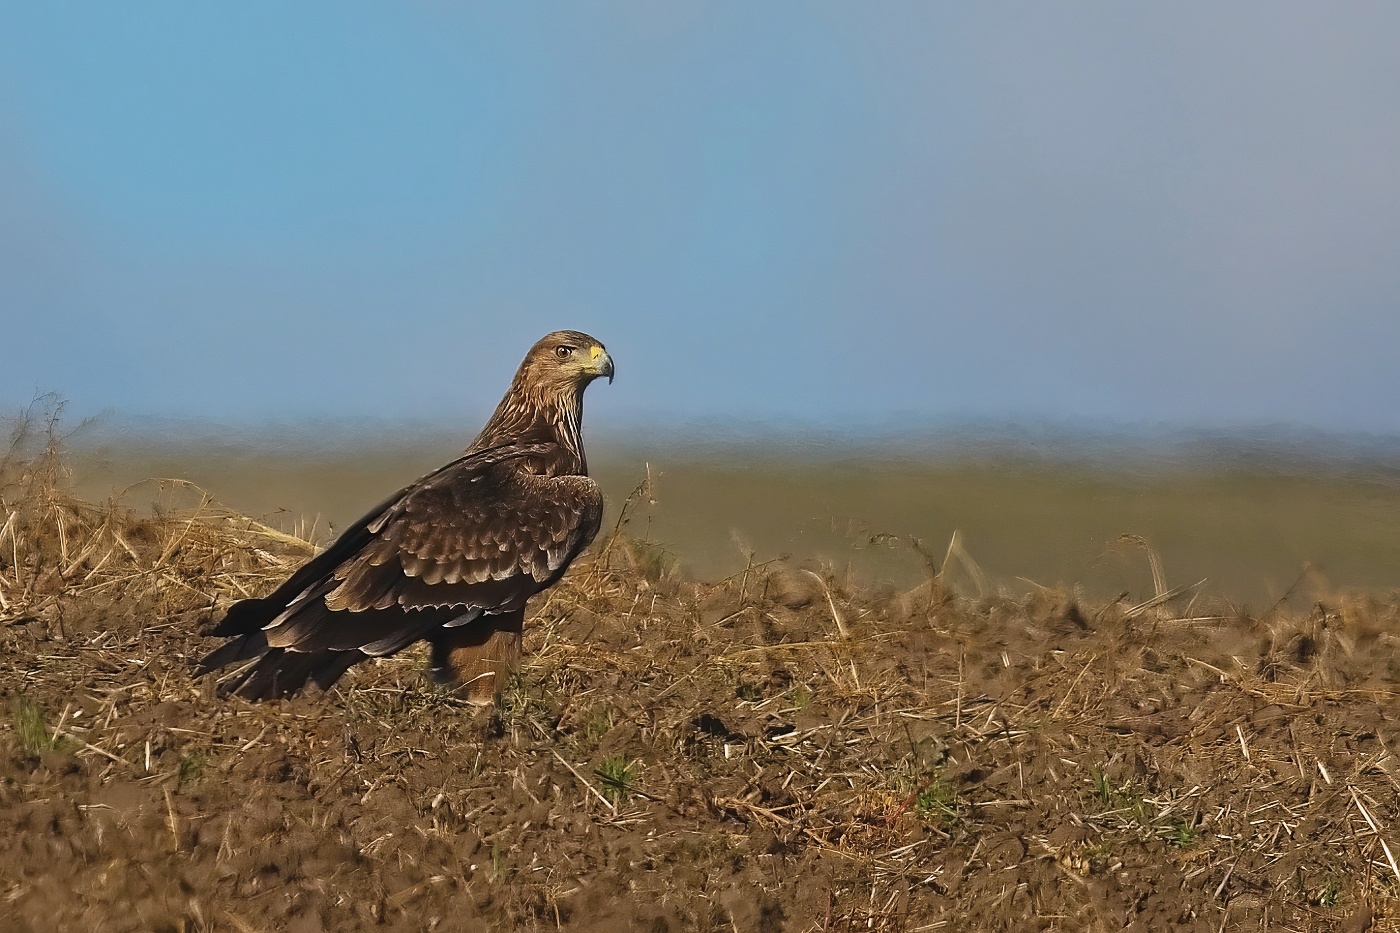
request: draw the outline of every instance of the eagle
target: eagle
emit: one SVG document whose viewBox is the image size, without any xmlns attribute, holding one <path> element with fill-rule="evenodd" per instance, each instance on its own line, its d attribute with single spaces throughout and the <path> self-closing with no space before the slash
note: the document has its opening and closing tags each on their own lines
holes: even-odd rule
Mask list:
<svg viewBox="0 0 1400 933">
<path fill-rule="evenodd" d="M 325 691 L 352 666 L 369 658 L 389 656 L 423 639 L 430 643 L 432 676 L 469 700 L 489 704 L 499 697 L 509 674 L 518 668 L 526 600 L 556 583 L 600 530 L 604 497 L 588 473 L 581 431 L 584 390 L 594 379 L 614 376 L 614 363 L 602 343 L 579 331 L 558 331 L 545 336 L 528 351 L 503 399 L 478 436 L 459 458 L 407 486 L 347 528 L 331 545 L 297 569 L 269 596 L 236 601 L 208 634 L 229 639 L 199 662 L 196 677 L 238 664 L 220 681 L 219 692 L 254 700 L 290 697 L 312 682 Z"/>
</svg>

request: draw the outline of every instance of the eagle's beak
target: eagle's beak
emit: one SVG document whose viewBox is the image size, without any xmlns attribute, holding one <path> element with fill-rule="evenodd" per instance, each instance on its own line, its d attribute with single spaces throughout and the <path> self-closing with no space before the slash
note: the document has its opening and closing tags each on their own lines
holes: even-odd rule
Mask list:
<svg viewBox="0 0 1400 933">
<path fill-rule="evenodd" d="M 611 384 L 614 376 L 614 364 L 606 350 L 599 346 L 593 346 L 590 350 L 590 371 L 597 376 L 606 376 Z"/>
</svg>

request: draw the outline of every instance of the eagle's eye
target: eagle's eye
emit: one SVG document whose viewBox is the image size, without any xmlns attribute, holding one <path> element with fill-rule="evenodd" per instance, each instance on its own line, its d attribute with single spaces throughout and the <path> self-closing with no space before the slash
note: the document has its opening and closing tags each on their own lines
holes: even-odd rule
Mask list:
<svg viewBox="0 0 1400 933">
<path fill-rule="evenodd" d="M 555 352 L 557 357 L 562 360 L 567 359 L 573 354 L 575 348 L 568 346 L 563 345 L 556 347 Z"/>
</svg>

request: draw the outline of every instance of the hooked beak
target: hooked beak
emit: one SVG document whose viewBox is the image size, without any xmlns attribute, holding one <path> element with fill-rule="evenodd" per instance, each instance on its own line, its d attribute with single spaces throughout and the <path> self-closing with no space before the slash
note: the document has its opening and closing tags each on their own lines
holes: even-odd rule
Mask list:
<svg viewBox="0 0 1400 933">
<path fill-rule="evenodd" d="M 614 364 L 610 356 L 605 349 L 599 346 L 595 346 L 590 349 L 590 371 L 596 376 L 606 376 L 610 384 L 614 377 Z"/>
</svg>

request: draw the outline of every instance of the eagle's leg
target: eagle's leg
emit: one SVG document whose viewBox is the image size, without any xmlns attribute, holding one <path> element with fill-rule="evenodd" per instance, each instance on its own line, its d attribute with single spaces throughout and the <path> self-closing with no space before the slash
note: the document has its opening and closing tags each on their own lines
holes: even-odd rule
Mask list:
<svg viewBox="0 0 1400 933">
<path fill-rule="evenodd" d="M 483 616 L 471 623 L 459 627 L 438 629 L 432 636 L 432 674 L 438 682 L 452 685 L 458 695 L 474 703 L 493 704 L 504 690 L 510 677 L 519 667 L 524 613 L 523 609 L 508 614 Z"/>
</svg>

